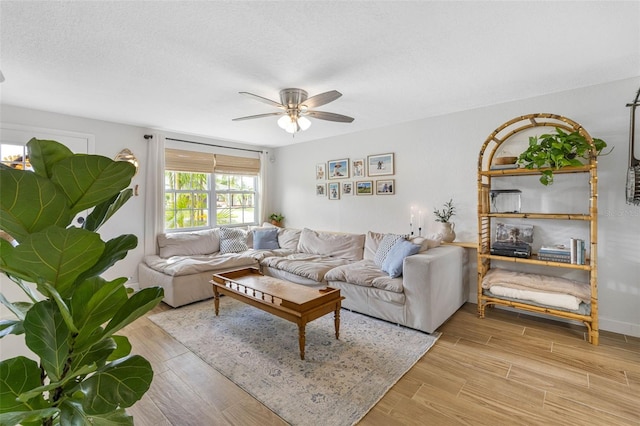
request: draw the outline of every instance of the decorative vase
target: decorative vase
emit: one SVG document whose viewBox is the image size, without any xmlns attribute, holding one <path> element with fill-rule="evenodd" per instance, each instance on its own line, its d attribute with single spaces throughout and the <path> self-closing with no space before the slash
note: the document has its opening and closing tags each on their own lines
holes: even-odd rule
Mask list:
<svg viewBox="0 0 640 426">
<path fill-rule="evenodd" d="M 438 234 L 440 235 L 442 241 L 445 242 L 452 242 L 455 240 L 456 236 L 454 229 L 456 225 L 452 222 L 442 222 L 441 224 L 441 228 Z"/>
<path fill-rule="evenodd" d="M 273 220 L 271 220 L 271 224 L 278 227 L 281 227 L 281 221 Z"/>
</svg>

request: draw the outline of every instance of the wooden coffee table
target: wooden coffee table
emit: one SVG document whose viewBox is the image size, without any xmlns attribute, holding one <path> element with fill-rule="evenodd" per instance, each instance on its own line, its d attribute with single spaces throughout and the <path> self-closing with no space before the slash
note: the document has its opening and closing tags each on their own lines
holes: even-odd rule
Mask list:
<svg viewBox="0 0 640 426">
<path fill-rule="evenodd" d="M 305 324 L 334 311 L 335 337 L 339 338 L 340 317 L 341 301 L 345 298 L 340 295 L 340 290 L 328 287 L 323 289 L 311 288 L 261 274 L 257 269 L 249 268 L 214 275 L 212 280 L 214 296 L 215 315 L 219 315 L 219 295 L 223 294 L 297 324 L 299 331 L 299 339 L 300 357 L 304 361 L 305 351 Z"/>
</svg>

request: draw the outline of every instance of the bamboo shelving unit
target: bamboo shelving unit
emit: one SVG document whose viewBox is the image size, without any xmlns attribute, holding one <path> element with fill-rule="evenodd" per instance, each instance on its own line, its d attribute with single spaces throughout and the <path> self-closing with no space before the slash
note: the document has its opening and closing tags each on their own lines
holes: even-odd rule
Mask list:
<svg viewBox="0 0 640 426">
<path fill-rule="evenodd" d="M 478 313 L 480 318 L 485 318 L 485 307 L 498 305 L 583 322 L 587 328 L 589 342 L 598 346 L 599 334 L 598 319 L 597 274 L 597 154 L 593 147 L 588 163 L 580 167 L 567 167 L 553 170 L 553 174 L 576 173 L 589 173 L 589 212 L 584 214 L 566 213 L 491 213 L 489 198 L 493 180 L 507 177 L 528 176 L 539 176 L 544 169 L 511 169 L 489 170 L 495 156 L 502 145 L 509 142 L 510 138 L 526 130 L 538 127 L 559 128 L 571 132 L 578 131 L 593 146 L 593 139 L 580 124 L 565 117 L 553 114 L 530 114 L 514 118 L 498 127 L 485 141 L 480 151 L 478 162 L 478 244 L 477 248 L 478 284 Z M 509 268 L 517 269 L 519 265 L 538 265 L 551 268 L 564 268 L 588 271 L 591 294 L 590 314 L 583 314 L 530 304 L 525 301 L 508 300 L 485 293 L 482 288 L 482 280 L 492 266 L 492 260 L 510 264 Z M 589 226 L 589 235 L 590 257 L 584 265 L 539 260 L 535 255 L 528 258 L 520 258 L 494 255 L 490 254 L 492 221 L 499 218 L 514 219 L 528 219 L 586 221 Z"/>
</svg>

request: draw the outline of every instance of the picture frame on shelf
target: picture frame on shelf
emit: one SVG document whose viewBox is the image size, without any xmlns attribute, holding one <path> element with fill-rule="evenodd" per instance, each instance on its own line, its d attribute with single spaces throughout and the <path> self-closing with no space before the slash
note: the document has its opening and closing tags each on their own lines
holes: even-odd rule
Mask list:
<svg viewBox="0 0 640 426">
<path fill-rule="evenodd" d="M 316 184 L 316 195 L 319 196 L 326 196 L 326 184 L 322 183 L 323 184 Z"/>
<path fill-rule="evenodd" d="M 395 195 L 395 179 L 387 179 L 385 180 L 376 180 L 376 195 Z"/>
<path fill-rule="evenodd" d="M 335 182 L 333 183 L 329 183 L 328 186 L 328 198 L 331 200 L 339 200 L 340 198 L 340 183 Z"/>
<path fill-rule="evenodd" d="M 351 181 L 345 181 L 343 182 L 342 183 L 341 194 L 345 196 L 347 196 L 354 195 L 354 191 L 353 182 Z"/>
<path fill-rule="evenodd" d="M 329 179 L 338 179 L 349 178 L 349 159 L 341 159 L 339 160 L 332 160 L 328 162 L 328 167 Z"/>
<path fill-rule="evenodd" d="M 316 164 L 316 180 L 325 180 L 326 178 L 326 164 L 324 163 L 318 163 L 320 164 Z"/>
<path fill-rule="evenodd" d="M 359 158 L 357 159 L 353 159 L 351 163 L 352 165 L 352 177 L 355 178 L 362 178 L 366 177 L 366 166 L 365 159 L 363 158 Z"/>
<path fill-rule="evenodd" d="M 394 162 L 394 153 L 387 153 L 383 154 L 372 155 L 368 156 L 367 161 L 367 168 L 369 177 L 376 176 L 391 175 L 395 175 Z"/>
<path fill-rule="evenodd" d="M 356 184 L 356 195 L 373 195 L 373 181 L 369 180 L 365 180 L 367 181 L 357 181 Z"/>
</svg>

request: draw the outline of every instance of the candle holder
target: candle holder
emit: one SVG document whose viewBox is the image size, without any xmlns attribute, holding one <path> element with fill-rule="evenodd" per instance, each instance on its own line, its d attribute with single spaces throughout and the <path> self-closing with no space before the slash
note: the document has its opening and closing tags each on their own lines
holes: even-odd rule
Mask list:
<svg viewBox="0 0 640 426">
<path fill-rule="evenodd" d="M 422 227 L 418 227 L 418 236 L 421 237 Z"/>
<path fill-rule="evenodd" d="M 410 223 L 410 235 L 412 238 L 414 234 L 413 227 L 413 223 Z"/>
</svg>

